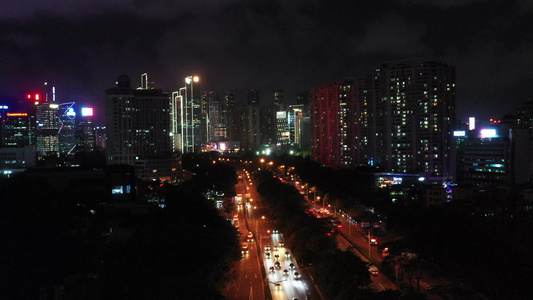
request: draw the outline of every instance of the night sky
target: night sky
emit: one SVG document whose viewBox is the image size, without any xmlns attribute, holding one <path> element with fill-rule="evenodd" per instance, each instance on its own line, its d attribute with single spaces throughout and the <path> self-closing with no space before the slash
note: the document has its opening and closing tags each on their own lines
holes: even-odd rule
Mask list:
<svg viewBox="0 0 533 300">
<path fill-rule="evenodd" d="M 51 0 L 47 1 L 20 0 L 3 2 L 0 12 L 0 103 L 22 110 L 25 94 L 40 89 L 46 80 L 57 88 L 57 102 L 72 101 L 97 108 L 102 122 L 105 90 L 113 86 L 119 74 L 129 74 L 134 87 L 139 86 L 141 73 L 147 72 L 157 88 L 171 92 L 183 87 L 186 75 L 200 75 L 202 89 L 221 92 L 236 91 L 237 102 L 244 100 L 244 90 L 254 88 L 260 91 L 260 104 L 271 102 L 272 89 L 283 89 L 286 103 L 294 103 L 297 92 L 313 90 L 321 85 L 368 74 L 385 62 L 414 58 L 439 61 L 456 66 L 458 120 L 470 116 L 499 118 L 533 96 L 533 0 L 401 0 L 380 1 L 264 0 L 163 0 L 159 1 L 139 0 Z"/>
</svg>

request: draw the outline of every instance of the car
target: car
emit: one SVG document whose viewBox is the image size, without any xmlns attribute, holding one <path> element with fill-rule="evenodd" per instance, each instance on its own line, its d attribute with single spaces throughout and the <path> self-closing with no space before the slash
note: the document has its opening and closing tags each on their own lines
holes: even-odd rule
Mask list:
<svg viewBox="0 0 533 300">
<path fill-rule="evenodd" d="M 279 247 L 284 247 L 285 246 L 284 241 L 280 241 L 279 243 Z"/>
<path fill-rule="evenodd" d="M 294 272 L 294 279 L 298 280 L 299 279 L 301 278 L 301 274 L 300 276 L 299 272 Z"/>
<path fill-rule="evenodd" d="M 273 232 L 273 234 L 278 234 L 279 233 L 277 229 L 275 229 L 271 232 Z"/>
<path fill-rule="evenodd" d="M 276 268 L 280 269 L 281 267 L 281 265 L 279 261 L 276 261 L 274 265 Z"/>
<path fill-rule="evenodd" d="M 270 252 L 266 252 L 265 255 L 267 259 L 270 259 L 271 257 L 271 253 Z"/>
<path fill-rule="evenodd" d="M 248 232 L 247 239 L 250 243 L 251 242 L 253 241 L 253 236 L 252 232 Z"/>
<path fill-rule="evenodd" d="M 275 269 L 272 265 L 269 269 L 269 272 L 274 273 L 275 271 Z"/>
<path fill-rule="evenodd" d="M 275 289 L 277 290 L 281 290 L 281 283 L 277 282 L 275 284 Z"/>
<path fill-rule="evenodd" d="M 285 253 L 285 257 L 289 258 L 290 257 L 290 253 L 288 251 Z"/>
<path fill-rule="evenodd" d="M 238 220 L 239 219 L 238 214 L 235 214 L 233 218 L 234 220 Z"/>
<path fill-rule="evenodd" d="M 292 263 L 290 263 L 289 267 L 291 270 L 295 270 L 296 268 L 296 266 Z"/>
<path fill-rule="evenodd" d="M 287 269 L 284 269 L 283 271 L 283 275 L 288 276 L 289 272 Z"/>
<path fill-rule="evenodd" d="M 249 253 L 248 252 L 248 244 L 246 243 L 242 243 L 241 248 L 243 254 Z"/>
<path fill-rule="evenodd" d="M 373 245 L 377 245 L 378 244 L 377 239 L 373 238 L 370 239 L 370 244 Z"/>
<path fill-rule="evenodd" d="M 279 254 L 276 254 L 274 255 L 275 259 L 279 259 Z"/>
<path fill-rule="evenodd" d="M 280 250 L 279 249 L 279 247 L 278 246 L 274 246 L 273 250 L 276 251 Z"/>
<path fill-rule="evenodd" d="M 271 248 L 269 247 L 271 246 L 267 245 L 264 247 L 265 252 L 269 252 Z"/>
</svg>

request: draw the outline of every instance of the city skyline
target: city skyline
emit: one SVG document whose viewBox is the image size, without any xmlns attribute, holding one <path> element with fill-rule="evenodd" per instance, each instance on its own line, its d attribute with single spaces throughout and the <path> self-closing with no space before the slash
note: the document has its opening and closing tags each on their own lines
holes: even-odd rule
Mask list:
<svg viewBox="0 0 533 300">
<path fill-rule="evenodd" d="M 412 58 L 443 62 L 457 67 L 457 99 L 458 121 L 471 115 L 481 118 L 500 118 L 528 100 L 532 93 L 530 69 L 533 61 L 529 54 L 533 48 L 533 33 L 526 29 L 533 25 L 533 6 L 526 1 L 484 1 L 462 0 L 431 2 L 422 0 L 382 1 L 365 4 L 343 1 L 332 4 L 326 1 L 292 1 L 288 3 L 277 1 L 231 1 L 223 3 L 188 1 L 171 4 L 161 2 L 149 3 L 118 1 L 102 1 L 39 3 L 20 1 L 7 4 L 0 13 L 0 22 L 2 30 L 0 57 L 4 72 L 0 73 L 0 103 L 17 109 L 24 100 L 23 96 L 47 82 L 57 87 L 57 101 L 78 103 L 82 106 L 94 106 L 97 119 L 102 117 L 106 90 L 121 73 L 130 76 L 133 82 L 143 73 L 148 73 L 157 88 L 172 92 L 182 87 L 186 76 L 197 75 L 202 78 L 201 89 L 218 92 L 233 91 L 242 102 L 246 90 L 255 89 L 262 93 L 261 102 L 270 100 L 269 91 L 283 89 L 285 103 L 295 104 L 297 92 L 309 92 L 325 84 L 354 78 L 372 72 L 383 63 Z"/>
</svg>

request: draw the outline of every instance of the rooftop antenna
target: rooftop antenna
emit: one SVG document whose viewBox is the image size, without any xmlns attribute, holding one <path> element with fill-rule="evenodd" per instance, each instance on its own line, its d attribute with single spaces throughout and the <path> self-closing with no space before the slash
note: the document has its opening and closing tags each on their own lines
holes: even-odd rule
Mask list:
<svg viewBox="0 0 533 300">
<path fill-rule="evenodd" d="M 44 86 L 46 87 L 45 90 L 46 92 L 45 97 L 45 101 L 48 102 L 48 86 L 47 88 L 48 83 L 46 82 L 44 82 Z"/>
</svg>

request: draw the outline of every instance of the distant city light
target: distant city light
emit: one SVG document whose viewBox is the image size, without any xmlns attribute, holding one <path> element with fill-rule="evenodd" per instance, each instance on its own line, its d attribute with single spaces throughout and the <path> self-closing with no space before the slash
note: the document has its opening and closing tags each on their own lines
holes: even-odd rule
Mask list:
<svg viewBox="0 0 533 300">
<path fill-rule="evenodd" d="M 81 110 L 81 115 L 84 116 L 93 116 L 93 108 L 89 107 L 83 107 Z"/>
<path fill-rule="evenodd" d="M 466 132 L 463 130 L 459 130 L 461 131 L 455 131 L 454 130 L 453 135 L 457 137 L 462 137 L 466 136 Z"/>
<path fill-rule="evenodd" d="M 67 116 L 75 116 L 76 114 L 73 108 L 72 107 L 68 109 L 66 113 Z"/>
<path fill-rule="evenodd" d="M 495 129 L 482 129 L 480 132 L 481 137 L 484 138 L 497 137 L 497 134 Z"/>
<path fill-rule="evenodd" d="M 6 116 L 9 117 L 25 117 L 29 115 L 26 113 L 7 113 Z"/>
<path fill-rule="evenodd" d="M 474 130 L 475 128 L 475 117 L 469 117 L 469 130 Z"/>
</svg>

